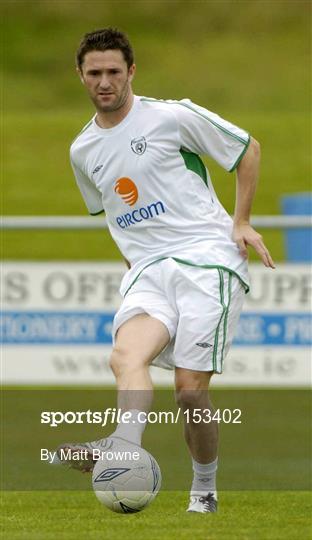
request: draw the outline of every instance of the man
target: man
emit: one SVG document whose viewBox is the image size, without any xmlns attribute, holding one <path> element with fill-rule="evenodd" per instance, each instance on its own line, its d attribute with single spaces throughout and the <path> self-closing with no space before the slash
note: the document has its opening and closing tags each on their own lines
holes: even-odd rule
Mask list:
<svg viewBox="0 0 312 540">
<path fill-rule="evenodd" d="M 71 160 L 77 182 L 89 211 L 93 215 L 105 211 L 108 226 L 112 236 L 127 262 L 128 270 L 122 281 L 121 290 L 124 300 L 114 320 L 111 366 L 117 380 L 119 408 L 131 412 L 131 422 L 121 423 L 110 437 L 82 444 L 64 444 L 59 448 L 86 449 L 90 452 L 88 464 L 71 464 L 86 471 L 93 469 L 92 448 L 111 448 L 120 438 L 139 445 L 146 424 L 139 420 L 141 411 L 149 411 L 152 398 L 152 384 L 149 372 L 150 364 L 174 368 L 177 402 L 188 415 L 184 415 L 186 442 L 192 457 L 194 475 L 188 511 L 207 513 L 217 510 L 216 476 L 218 435 L 216 422 L 196 424 L 192 419 L 192 409 L 213 410 L 207 390 L 212 374 L 222 372 L 223 362 L 233 337 L 245 294 L 248 290 L 247 246 L 254 247 L 266 267 L 275 267 L 260 235 L 248 224 L 258 176 L 260 155 L 259 144 L 243 130 L 188 100 L 166 101 L 134 96 L 131 87 L 136 68 L 131 47 L 126 36 L 117 30 L 109 28 L 85 34 L 77 53 L 77 72 L 96 108 L 96 114 L 71 145 Z M 228 171 L 236 170 L 237 185 L 234 221 L 228 215 L 218 200 L 207 171 L 198 154 L 207 154 Z"/>
</svg>

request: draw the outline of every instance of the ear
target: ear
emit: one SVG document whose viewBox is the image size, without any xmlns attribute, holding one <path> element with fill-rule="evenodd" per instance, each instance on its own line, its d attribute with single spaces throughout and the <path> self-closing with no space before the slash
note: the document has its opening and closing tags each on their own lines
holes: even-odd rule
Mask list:
<svg viewBox="0 0 312 540">
<path fill-rule="evenodd" d="M 76 71 L 79 77 L 82 84 L 85 84 L 82 71 L 77 65 L 76 70 Z"/>
<path fill-rule="evenodd" d="M 134 64 L 131 66 L 130 67 L 128 71 L 128 78 L 129 82 L 132 82 L 133 79 L 136 71 L 136 65 Z"/>
</svg>

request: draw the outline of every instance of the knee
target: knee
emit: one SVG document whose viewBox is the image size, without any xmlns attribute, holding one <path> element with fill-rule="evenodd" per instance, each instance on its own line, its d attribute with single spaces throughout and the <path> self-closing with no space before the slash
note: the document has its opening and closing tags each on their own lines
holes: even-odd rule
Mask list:
<svg viewBox="0 0 312 540">
<path fill-rule="evenodd" d="M 198 404 L 199 400 L 199 393 L 203 394 L 203 390 L 199 391 L 197 390 L 193 390 L 186 388 L 181 387 L 177 389 L 176 390 L 176 395 L 175 393 L 177 405 L 178 404 L 182 409 L 191 409 L 195 408 Z"/>
<path fill-rule="evenodd" d="M 134 356 L 130 351 L 125 348 L 116 346 L 113 350 L 110 359 L 109 364 L 116 378 L 117 377 L 125 373 L 130 370 L 132 373 L 137 369 L 144 364 L 143 359 L 142 361 L 138 355 Z"/>
<path fill-rule="evenodd" d="M 176 388 L 175 395 L 177 404 L 184 409 L 188 408 L 192 408 L 199 407 L 206 403 L 208 398 L 208 387 L 212 372 L 203 374 L 194 374 L 193 378 L 191 375 L 181 377 L 176 380 Z"/>
<path fill-rule="evenodd" d="M 124 349 L 118 347 L 114 347 L 110 358 L 109 364 L 115 376 L 117 376 L 124 371 L 126 366 L 127 366 L 127 351 Z"/>
</svg>

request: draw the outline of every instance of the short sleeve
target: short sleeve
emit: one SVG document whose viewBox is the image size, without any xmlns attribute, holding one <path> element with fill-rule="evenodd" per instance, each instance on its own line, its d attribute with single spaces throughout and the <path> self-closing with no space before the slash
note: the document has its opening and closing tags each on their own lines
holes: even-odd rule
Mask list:
<svg viewBox="0 0 312 540">
<path fill-rule="evenodd" d="M 177 119 L 180 135 L 182 147 L 189 151 L 210 156 L 214 160 L 225 169 L 230 172 L 236 168 L 246 151 L 249 145 L 250 137 L 247 132 L 210 111 L 204 108 L 194 104 L 189 99 L 185 99 L 180 101 L 172 102 L 174 112 Z"/>
<path fill-rule="evenodd" d="M 76 165 L 71 156 L 71 163 L 78 186 L 88 210 L 91 215 L 96 215 L 103 212 L 102 196 L 100 192 L 87 176 L 82 172 L 80 168 Z"/>
</svg>

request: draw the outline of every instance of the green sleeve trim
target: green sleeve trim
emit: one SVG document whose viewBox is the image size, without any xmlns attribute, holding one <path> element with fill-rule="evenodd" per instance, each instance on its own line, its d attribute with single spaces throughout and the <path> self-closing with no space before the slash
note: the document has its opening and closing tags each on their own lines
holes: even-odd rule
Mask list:
<svg viewBox="0 0 312 540">
<path fill-rule="evenodd" d="M 90 213 L 91 216 L 95 216 L 105 212 L 104 209 L 101 210 L 95 213 Z"/>
<path fill-rule="evenodd" d="M 248 134 L 248 139 L 247 143 L 245 147 L 241 153 L 232 167 L 229 171 L 229 172 L 233 172 L 237 167 L 245 154 L 250 144 L 251 139 L 249 135 Z"/>
<path fill-rule="evenodd" d="M 185 260 L 175 257 L 166 257 L 162 257 L 153 261 L 145 266 L 137 275 L 128 288 L 123 296 L 126 296 L 129 291 L 132 287 L 137 281 L 145 269 L 154 264 L 161 261 L 166 259 L 171 258 L 177 262 L 183 264 L 190 266 L 211 269 L 224 270 L 228 272 L 238 278 L 244 289 L 246 294 L 248 293 L 250 289 L 249 286 L 236 272 L 229 268 L 221 265 L 203 265 L 195 264 L 190 261 Z"/>
<path fill-rule="evenodd" d="M 183 103 L 179 101 L 174 100 L 171 102 L 164 100 L 160 100 L 149 98 L 141 98 L 141 101 L 154 102 L 158 102 L 170 105 L 172 104 L 176 104 L 184 107 L 190 110 L 208 121 L 216 127 L 226 134 L 231 136 L 232 137 L 245 145 L 249 142 L 228 130 L 207 116 L 198 111 L 187 103 Z"/>
</svg>

